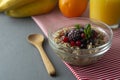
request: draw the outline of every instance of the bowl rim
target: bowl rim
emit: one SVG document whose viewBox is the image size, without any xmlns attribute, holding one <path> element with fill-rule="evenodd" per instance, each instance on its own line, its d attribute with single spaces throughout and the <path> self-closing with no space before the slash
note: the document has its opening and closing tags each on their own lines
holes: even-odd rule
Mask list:
<svg viewBox="0 0 120 80">
<path fill-rule="evenodd" d="M 110 26 L 103 22 L 102 21 L 91 18 L 81 17 L 73 17 L 75 18 L 70 18 L 67 20 L 62 20 L 65 21 L 69 21 L 69 19 L 72 20 L 77 20 L 75 19 L 80 20 L 86 20 L 90 21 L 94 23 L 93 21 L 95 21 L 101 24 L 103 24 L 107 29 L 108 27 L 108 29 L 110 32 L 109 40 L 104 44 L 94 48 L 86 49 L 79 49 L 82 50 L 95 50 L 97 47 L 98 49 L 109 45 L 111 46 L 112 42 L 113 34 L 112 28 L 111 30 Z M 79 56 L 95 56 L 103 54 L 104 53 L 96 53 L 92 54 L 82 54 Z M 52 32 L 51 33 L 49 29 L 48 32 L 48 38 L 50 42 L 52 42 L 52 44 L 56 44 L 57 46 L 57 44 L 53 42 L 55 41 L 52 41 L 52 40 L 50 36 L 51 36 Z M 59 28 L 56 30 L 64 28 L 62 27 L 60 28 Z M 55 49 L 60 50 L 58 48 Z"/>
</svg>

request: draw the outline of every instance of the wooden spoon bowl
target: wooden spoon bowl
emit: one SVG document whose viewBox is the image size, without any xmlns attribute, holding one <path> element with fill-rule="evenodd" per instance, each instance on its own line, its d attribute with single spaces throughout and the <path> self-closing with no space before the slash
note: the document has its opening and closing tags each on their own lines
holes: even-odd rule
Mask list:
<svg viewBox="0 0 120 80">
<path fill-rule="evenodd" d="M 55 68 L 54 67 L 47 56 L 42 46 L 42 44 L 44 40 L 44 36 L 40 34 L 32 34 L 28 36 L 28 42 L 34 45 L 38 50 L 39 51 L 42 58 L 44 64 L 47 70 L 48 74 L 52 76 L 55 75 Z"/>
</svg>

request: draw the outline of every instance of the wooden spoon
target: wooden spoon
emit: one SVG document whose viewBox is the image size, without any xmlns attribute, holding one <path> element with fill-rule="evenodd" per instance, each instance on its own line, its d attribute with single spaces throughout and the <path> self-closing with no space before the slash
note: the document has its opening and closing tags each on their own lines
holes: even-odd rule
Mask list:
<svg viewBox="0 0 120 80">
<path fill-rule="evenodd" d="M 44 36 L 40 34 L 32 34 L 28 36 L 28 39 L 29 43 L 33 44 L 39 51 L 42 58 L 44 64 L 47 70 L 48 74 L 52 76 L 55 75 L 55 68 L 54 67 L 47 56 L 44 50 L 43 49 L 42 44 L 44 40 Z"/>
</svg>

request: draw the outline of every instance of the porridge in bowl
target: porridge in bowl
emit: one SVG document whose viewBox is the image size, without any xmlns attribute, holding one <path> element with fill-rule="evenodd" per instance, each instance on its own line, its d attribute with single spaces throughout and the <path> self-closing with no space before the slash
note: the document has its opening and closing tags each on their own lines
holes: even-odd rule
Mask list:
<svg viewBox="0 0 120 80">
<path fill-rule="evenodd" d="M 61 25 L 64 27 L 54 29 L 50 32 L 48 37 L 50 45 L 56 54 L 64 61 L 69 64 L 74 65 L 84 66 L 90 64 L 94 63 L 100 59 L 104 54 L 104 53 L 110 49 L 111 45 L 112 34 L 111 29 L 109 29 L 105 24 L 105 28 L 102 24 L 103 27 L 100 26 L 96 24 L 95 26 L 93 23 L 87 23 L 85 24 L 78 22 L 79 23 L 73 22 L 73 24 L 64 25 L 66 24 Z"/>
</svg>

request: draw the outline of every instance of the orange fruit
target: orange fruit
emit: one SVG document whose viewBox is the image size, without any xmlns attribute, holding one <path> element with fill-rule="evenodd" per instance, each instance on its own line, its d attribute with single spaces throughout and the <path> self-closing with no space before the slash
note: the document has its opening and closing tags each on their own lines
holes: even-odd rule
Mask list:
<svg viewBox="0 0 120 80">
<path fill-rule="evenodd" d="M 76 17 L 81 16 L 84 11 L 85 11 L 87 6 L 88 0 L 59 0 L 59 8 L 62 14 L 67 17 Z"/>
</svg>

